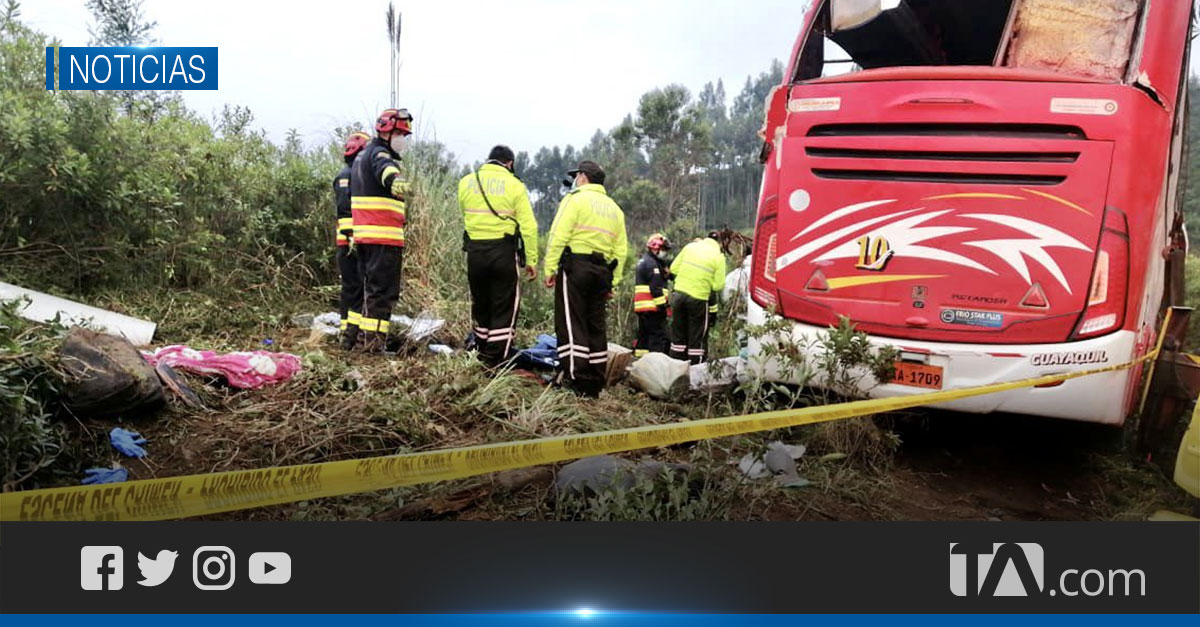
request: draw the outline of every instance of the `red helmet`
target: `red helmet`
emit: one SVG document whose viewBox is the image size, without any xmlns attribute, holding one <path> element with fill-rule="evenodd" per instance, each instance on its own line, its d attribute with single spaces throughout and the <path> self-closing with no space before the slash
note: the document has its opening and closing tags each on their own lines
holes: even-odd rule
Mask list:
<svg viewBox="0 0 1200 627">
<path fill-rule="evenodd" d="M 385 133 L 397 130 L 403 131 L 406 134 L 411 134 L 411 122 L 412 116 L 405 110 L 391 109 L 387 109 L 380 114 L 375 126 L 375 130 L 379 133 Z"/>
<path fill-rule="evenodd" d="M 345 143 L 343 155 L 346 157 L 352 157 L 362 150 L 368 141 L 370 141 L 370 136 L 365 133 L 360 131 L 356 131 L 347 138 Z"/>
</svg>

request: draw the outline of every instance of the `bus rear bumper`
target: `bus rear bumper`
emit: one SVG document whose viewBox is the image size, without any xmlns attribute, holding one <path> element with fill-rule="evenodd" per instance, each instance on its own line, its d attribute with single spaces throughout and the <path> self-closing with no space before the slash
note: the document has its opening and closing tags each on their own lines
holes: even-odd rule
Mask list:
<svg viewBox="0 0 1200 627">
<path fill-rule="evenodd" d="M 903 357 L 942 368 L 942 390 L 959 389 L 995 383 L 1016 381 L 1035 377 L 1096 369 L 1128 362 L 1134 353 L 1135 333 L 1120 331 L 1098 338 L 1066 344 L 1017 345 L 943 343 L 876 337 L 869 338 L 873 345 L 894 347 L 902 352 Z M 1053 387 L 1023 388 L 930 405 L 937 408 L 974 413 L 1004 412 L 1118 425 L 1126 418 L 1126 397 L 1131 370 L 1126 369 L 1069 380 Z M 749 341 L 750 371 L 767 380 L 798 383 L 797 377 L 787 375 L 778 360 L 766 355 L 760 337 Z M 859 386 L 860 391 L 873 399 L 922 394 L 933 390 L 889 383 L 878 386 L 868 374 Z M 826 329 L 794 322 L 790 330 L 792 342 L 800 346 L 815 346 L 815 341 L 824 336 Z M 763 324 L 767 317 L 766 312 L 751 302 L 747 321 L 754 326 Z M 822 388 L 819 376 L 808 382 Z"/>
</svg>

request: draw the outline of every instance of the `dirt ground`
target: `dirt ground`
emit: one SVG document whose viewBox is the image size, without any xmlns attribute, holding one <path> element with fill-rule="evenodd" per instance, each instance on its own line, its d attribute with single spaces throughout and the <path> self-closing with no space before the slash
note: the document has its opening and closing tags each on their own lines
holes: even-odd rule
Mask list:
<svg viewBox="0 0 1200 627">
<path fill-rule="evenodd" d="M 769 480 L 747 480 L 730 464 L 757 444 L 746 438 L 631 453 L 625 457 L 701 464 L 723 491 L 716 506 L 695 510 L 689 516 L 738 520 L 1139 520 L 1162 508 L 1188 513 L 1195 505 L 1157 466 L 1134 458 L 1123 443 L 1123 430 L 1099 425 L 1007 415 L 984 416 L 928 411 L 859 420 L 856 433 L 887 440 L 887 453 L 848 446 L 844 433 L 831 440 L 811 426 L 762 436 L 810 446 L 797 469 L 811 484 L 802 488 L 779 488 Z M 542 413 L 565 412 L 561 423 L 531 421 L 527 413 L 501 420 L 478 398 L 488 390 L 485 377 L 475 381 L 461 362 L 453 369 L 428 356 L 338 364 L 333 375 L 322 371 L 299 384 L 258 391 L 236 391 L 195 378 L 187 377 L 209 407 L 201 412 L 176 406 L 150 423 L 131 425 L 149 438 L 151 456 L 143 460 L 116 459 L 106 440 L 112 421 L 80 421 L 74 429 L 87 459 L 108 456 L 131 470 L 131 480 L 363 457 L 698 418 L 718 410 L 698 404 L 657 404 L 624 385 L 607 391 L 594 405 L 567 406 L 543 395 L 539 384 L 522 376 L 510 383 L 505 402 L 543 406 Z M 580 519 L 580 515 L 566 516 L 552 498 L 556 466 L 210 516 L 213 520 L 531 520 Z M 364 371 L 368 386 L 402 380 L 419 389 L 413 398 L 387 396 L 387 404 L 347 405 L 344 384 Z M 578 417 L 594 414 L 605 418 L 590 422 Z"/>
</svg>

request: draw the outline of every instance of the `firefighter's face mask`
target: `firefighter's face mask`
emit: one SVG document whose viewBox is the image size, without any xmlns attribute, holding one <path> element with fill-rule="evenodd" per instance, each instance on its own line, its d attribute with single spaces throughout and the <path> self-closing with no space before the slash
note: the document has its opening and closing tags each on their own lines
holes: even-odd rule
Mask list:
<svg viewBox="0 0 1200 627">
<path fill-rule="evenodd" d="M 394 133 L 390 139 L 389 144 L 392 150 L 398 155 L 404 154 L 409 149 L 409 136 L 401 133 Z"/>
</svg>

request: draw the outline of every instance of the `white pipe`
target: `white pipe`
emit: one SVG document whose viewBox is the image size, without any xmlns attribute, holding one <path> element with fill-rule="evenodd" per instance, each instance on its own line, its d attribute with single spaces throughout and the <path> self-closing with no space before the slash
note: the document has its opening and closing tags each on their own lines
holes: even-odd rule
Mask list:
<svg viewBox="0 0 1200 627">
<path fill-rule="evenodd" d="M 146 345 L 151 342 L 157 325 L 152 322 L 131 317 L 5 283 L 0 282 L 0 301 L 27 300 L 26 304 L 18 305 L 17 314 L 26 319 L 38 322 L 50 322 L 58 315 L 62 324 L 69 326 L 81 326 L 123 337 L 136 346 Z"/>
</svg>

